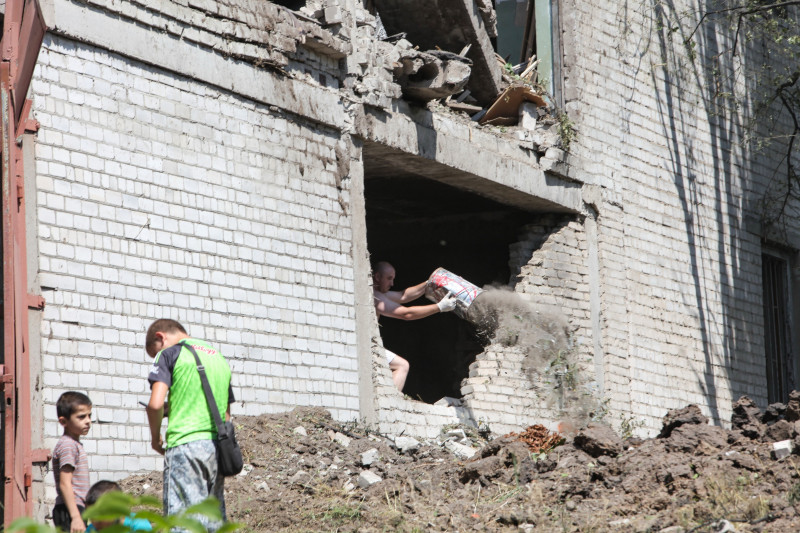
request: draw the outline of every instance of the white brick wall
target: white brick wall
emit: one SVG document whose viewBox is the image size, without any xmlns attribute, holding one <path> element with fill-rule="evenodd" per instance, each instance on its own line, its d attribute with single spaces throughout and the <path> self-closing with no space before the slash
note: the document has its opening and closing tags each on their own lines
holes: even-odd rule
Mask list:
<svg viewBox="0 0 800 533">
<path fill-rule="evenodd" d="M 339 205 L 339 194 L 347 202 L 348 190 L 336 190 L 334 151 L 338 134 L 283 115 L 252 102 L 70 40 L 47 36 L 33 82 L 34 112 L 41 125 L 36 150 L 40 282 L 47 300 L 42 323 L 42 352 L 47 446 L 52 446 L 60 433 L 53 407 L 59 393 L 73 388 L 87 392 L 94 401 L 95 424 L 86 440 L 93 480 L 159 468 L 161 459 L 148 448 L 149 437 L 143 408 L 137 402 L 148 398 L 147 374 L 150 363 L 143 350 L 144 333 L 151 320 L 164 316 L 178 319 L 195 335 L 216 344 L 228 357 L 234 373 L 235 415 L 289 410 L 298 405 L 325 406 L 339 419 L 356 419 L 358 412 L 350 222 Z"/>
<path fill-rule="evenodd" d="M 657 19 L 658 10 L 622 10 L 606 3 L 568 1 L 561 7 L 567 107 L 580 133 L 572 148 L 593 181 L 614 192 L 597 208 L 606 393 L 615 412 L 641 419 L 651 433 L 658 430 L 666 410 L 695 402 L 717 423 L 730 422 L 731 402 L 746 393 L 765 406 L 766 392 L 761 293 L 760 236 L 746 232 L 744 219 L 760 215 L 755 206 L 778 160 L 773 151 L 758 155 L 741 143 L 747 109 L 735 110 L 713 97 L 717 88 L 704 77 L 715 65 L 726 77 L 732 34 L 725 25 L 707 24 L 698 33 L 698 60 L 688 61 L 681 31 L 671 34 Z M 741 58 L 745 69 L 764 61 L 751 55 Z M 761 159 L 772 162 L 769 170 L 755 164 Z M 679 2 L 674 9 L 681 14 L 688 3 Z M 681 17 L 690 31 L 695 22 Z M 734 90 L 748 90 L 740 82 Z M 797 231 L 797 221 L 786 221 Z"/>
</svg>

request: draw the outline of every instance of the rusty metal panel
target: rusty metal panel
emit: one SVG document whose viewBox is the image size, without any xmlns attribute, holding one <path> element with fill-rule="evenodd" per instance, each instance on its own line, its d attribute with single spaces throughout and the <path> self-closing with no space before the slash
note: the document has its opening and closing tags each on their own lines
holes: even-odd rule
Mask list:
<svg viewBox="0 0 800 533">
<path fill-rule="evenodd" d="M 15 129 L 21 131 L 19 122 L 23 117 L 22 109 L 27 97 L 27 93 L 44 36 L 47 29 L 38 0 L 25 0 L 20 26 L 18 51 L 16 55 L 17 71 L 12 79 L 12 91 L 14 108 L 16 120 Z"/>
<path fill-rule="evenodd" d="M 33 513 L 33 503 L 30 490 L 32 478 L 30 366 L 28 348 L 28 307 L 42 307 L 43 301 L 27 294 L 27 263 L 23 167 L 21 146 L 17 142 L 17 135 L 33 124 L 28 124 L 29 106 L 26 96 L 46 28 L 37 0 L 7 0 L 3 36 L 0 46 L 2 57 L 0 64 L 0 144 L 2 163 L 3 352 L 2 357 L 3 425 L 4 462 L 3 473 L 3 523 L 7 526 L 16 518 Z M 42 453 L 36 453 L 37 459 L 41 459 Z"/>
</svg>

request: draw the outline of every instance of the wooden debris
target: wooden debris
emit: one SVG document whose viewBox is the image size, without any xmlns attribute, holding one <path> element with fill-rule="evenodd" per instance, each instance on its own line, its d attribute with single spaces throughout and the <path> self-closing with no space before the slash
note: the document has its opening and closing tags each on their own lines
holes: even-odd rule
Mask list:
<svg viewBox="0 0 800 533">
<path fill-rule="evenodd" d="M 541 107 L 546 107 L 546 103 L 542 97 L 535 92 L 531 86 L 524 84 L 514 84 L 505 89 L 493 104 L 489 108 L 486 113 L 479 121 L 480 124 L 508 126 L 517 124 L 519 119 L 519 107 L 524 102 L 531 102 Z"/>
<path fill-rule="evenodd" d="M 446 105 L 451 109 L 458 111 L 465 112 L 471 115 L 478 112 L 482 110 L 481 106 L 461 102 L 455 101 L 448 101 Z"/>
</svg>

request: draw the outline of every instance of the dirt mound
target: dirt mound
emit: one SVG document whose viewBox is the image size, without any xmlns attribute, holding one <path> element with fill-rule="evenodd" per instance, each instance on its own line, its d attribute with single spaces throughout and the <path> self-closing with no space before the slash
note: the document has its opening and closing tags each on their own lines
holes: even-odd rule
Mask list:
<svg viewBox="0 0 800 533">
<path fill-rule="evenodd" d="M 800 393 L 793 393 L 788 405 L 775 404 L 762 414 L 746 396 L 735 404 L 732 431 L 709 425 L 695 405 L 666 414 L 660 436 L 649 440 L 621 439 L 606 426 L 591 424 L 546 453 L 533 451 L 531 446 L 562 441 L 558 436 L 543 435 L 540 429 L 487 441 L 469 428 L 452 428 L 434 441 L 422 443 L 404 436 L 392 440 L 359 427 L 337 424 L 324 409 L 298 409 L 284 414 L 236 418 L 239 439 L 247 464 L 242 474 L 225 480 L 229 519 L 246 524 L 251 531 L 289 532 L 558 531 L 624 531 L 676 533 L 694 531 L 800 531 L 800 475 L 798 455 L 773 449 L 775 440 L 790 440 L 800 454 Z M 130 493 L 160 495 L 160 472 L 123 480 L 123 488 Z"/>
</svg>

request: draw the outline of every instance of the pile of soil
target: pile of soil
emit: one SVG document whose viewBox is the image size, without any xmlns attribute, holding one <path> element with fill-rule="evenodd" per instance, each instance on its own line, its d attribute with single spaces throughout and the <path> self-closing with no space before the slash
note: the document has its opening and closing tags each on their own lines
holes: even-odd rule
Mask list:
<svg viewBox="0 0 800 533">
<path fill-rule="evenodd" d="M 660 436 L 651 439 L 619 438 L 610 427 L 595 422 L 563 439 L 535 425 L 524 433 L 489 439 L 467 427 L 451 428 L 434 441 L 421 443 L 407 437 L 390 439 L 356 426 L 337 423 L 322 409 L 299 408 L 289 413 L 236 418 L 237 435 L 245 457 L 245 472 L 226 480 L 226 503 L 230 520 L 242 523 L 251 531 L 298 532 L 559 531 L 623 531 L 675 533 L 694 531 L 800 531 L 800 457 L 800 392 L 793 392 L 788 404 L 773 404 L 763 413 L 745 396 L 735 404 L 731 431 L 711 425 L 695 405 L 667 413 Z M 129 477 L 121 483 L 128 493 L 160 496 L 161 472 Z"/>
</svg>

